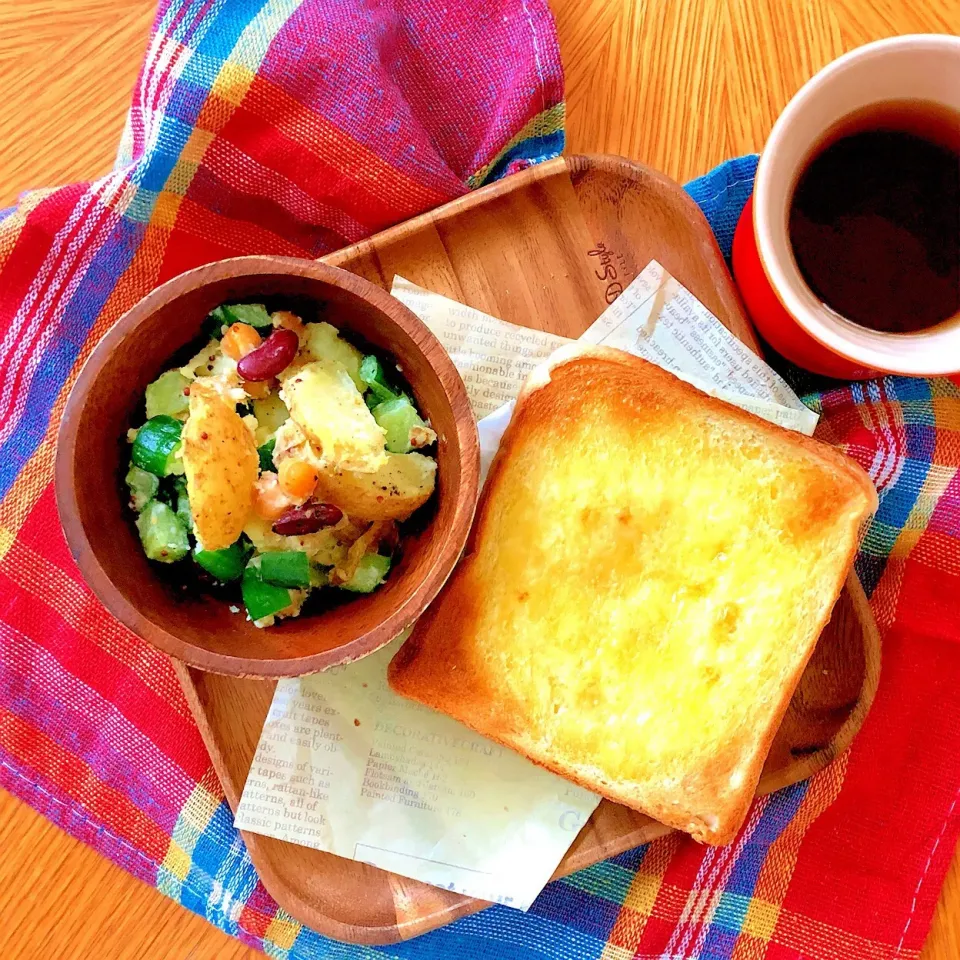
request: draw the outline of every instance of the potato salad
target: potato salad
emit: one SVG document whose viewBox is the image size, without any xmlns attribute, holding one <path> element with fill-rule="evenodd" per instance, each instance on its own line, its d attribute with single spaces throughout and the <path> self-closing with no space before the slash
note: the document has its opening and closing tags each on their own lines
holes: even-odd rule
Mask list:
<svg viewBox="0 0 960 960">
<path fill-rule="evenodd" d="M 364 354 L 328 322 L 306 322 L 292 312 L 251 303 L 222 305 L 209 314 L 209 341 L 183 366 L 166 371 L 145 389 L 146 422 L 129 432 L 130 466 L 125 478 L 143 550 L 150 560 L 165 564 L 192 563 L 199 580 L 238 584 L 248 618 L 258 627 L 272 626 L 279 618 L 299 616 L 309 596 L 320 591 L 372 592 L 385 580 L 399 552 L 401 524 L 430 499 L 436 483 L 435 432 L 421 416 L 397 369 L 373 353 Z"/>
</svg>

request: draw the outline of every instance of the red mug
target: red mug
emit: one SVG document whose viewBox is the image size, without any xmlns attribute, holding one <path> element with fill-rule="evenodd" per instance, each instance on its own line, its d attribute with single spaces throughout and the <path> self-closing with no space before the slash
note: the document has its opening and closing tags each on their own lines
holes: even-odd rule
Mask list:
<svg viewBox="0 0 960 960">
<path fill-rule="evenodd" d="M 794 258 L 787 229 L 793 190 L 819 144 L 844 118 L 877 104 L 907 99 L 932 102 L 960 115 L 960 37 L 941 35 L 910 35 L 867 44 L 834 61 L 803 86 L 776 122 L 759 161 L 753 195 L 744 210 L 733 240 L 733 270 L 747 309 L 760 335 L 778 352 L 806 370 L 844 379 L 861 379 L 881 373 L 926 376 L 960 373 L 960 314 L 916 333 L 894 333 L 869 329 L 840 316 L 819 300 L 806 284 Z"/>
</svg>

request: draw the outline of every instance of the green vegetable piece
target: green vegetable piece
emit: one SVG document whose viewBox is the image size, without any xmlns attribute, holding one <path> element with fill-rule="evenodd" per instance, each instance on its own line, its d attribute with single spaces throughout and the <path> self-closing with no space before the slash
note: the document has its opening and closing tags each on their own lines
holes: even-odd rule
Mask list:
<svg viewBox="0 0 960 960">
<path fill-rule="evenodd" d="M 188 496 L 185 490 L 178 490 L 176 497 L 176 513 L 183 523 L 188 531 L 192 532 L 194 528 L 192 513 Z"/>
<path fill-rule="evenodd" d="M 151 560 L 166 563 L 173 563 L 183 558 L 189 550 L 189 540 L 186 528 L 173 510 L 166 504 L 157 500 L 151 500 L 145 506 L 138 518 L 136 523 L 145 554 Z"/>
<path fill-rule="evenodd" d="M 222 306 L 218 306 L 208 314 L 204 326 L 203 331 L 206 336 L 211 339 L 221 340 L 223 335 L 223 326 L 230 326 L 231 321 L 226 314 Z"/>
<path fill-rule="evenodd" d="M 307 553 L 300 551 L 268 551 L 261 554 L 260 558 L 261 562 L 260 567 L 261 578 L 266 582 L 278 586 L 302 589 L 310 586 L 310 565 Z"/>
<path fill-rule="evenodd" d="M 153 474 L 146 471 L 132 463 L 125 477 L 125 481 L 129 489 L 132 508 L 138 512 L 143 509 L 147 502 L 156 497 L 159 489 L 159 479 Z"/>
<path fill-rule="evenodd" d="M 375 407 L 379 405 L 381 401 L 368 389 L 364 394 L 364 400 L 368 409 L 372 411 Z"/>
<path fill-rule="evenodd" d="M 397 398 L 398 394 L 387 385 L 385 375 L 379 359 L 373 355 L 366 355 L 361 362 L 359 369 L 359 376 L 369 389 L 371 396 L 375 397 L 378 403 L 386 402 Z"/>
<path fill-rule="evenodd" d="M 384 579 L 391 566 L 390 558 L 377 554 L 367 554 L 361 560 L 352 578 L 340 586 L 346 590 L 358 593 L 371 593 Z"/>
<path fill-rule="evenodd" d="M 239 579 L 243 576 L 246 562 L 246 552 L 238 541 L 228 547 L 214 551 L 195 549 L 193 555 L 195 562 L 220 582 L 227 582 Z"/>
<path fill-rule="evenodd" d="M 290 605 L 291 597 L 288 589 L 264 582 L 261 576 L 259 566 L 260 557 L 255 557 L 244 569 L 241 587 L 243 600 L 251 620 L 258 620 L 274 614 Z"/>
<path fill-rule="evenodd" d="M 162 414 L 179 419 L 184 419 L 189 407 L 189 397 L 184 391 L 189 387 L 190 381 L 176 370 L 169 370 L 146 387 L 146 413 L 148 420 Z"/>
<path fill-rule="evenodd" d="M 258 452 L 261 472 L 272 471 L 276 472 L 276 467 L 273 460 L 273 453 L 275 448 L 276 442 L 275 438 L 272 438 L 258 448 Z"/>
<path fill-rule="evenodd" d="M 375 420 L 386 432 L 386 449 L 393 453 L 406 453 L 412 450 L 409 439 L 410 429 L 415 426 L 423 426 L 424 423 L 410 400 L 405 397 L 398 397 L 382 403 L 373 408 L 372 412 Z"/>
<path fill-rule="evenodd" d="M 310 563 L 310 586 L 314 588 L 321 588 L 330 585 L 329 568 L 315 563 Z"/>
<path fill-rule="evenodd" d="M 169 415 L 159 415 L 148 420 L 139 430 L 132 446 L 131 457 L 134 464 L 142 469 L 161 477 L 184 472 L 182 461 L 176 454 L 179 448 L 182 424 Z"/>
<path fill-rule="evenodd" d="M 233 304 L 231 305 L 224 305 L 220 308 L 227 319 L 228 324 L 236 322 L 245 323 L 257 328 L 272 327 L 271 317 L 264 304 Z"/>
<path fill-rule="evenodd" d="M 165 464 L 166 476 L 181 476 L 185 475 L 185 466 L 180 455 L 182 444 L 178 442 L 169 455 Z"/>
<path fill-rule="evenodd" d="M 368 385 L 374 382 L 383 382 L 383 374 L 382 367 L 378 358 L 374 355 L 365 355 L 360 363 L 359 372 L 361 379 Z"/>
</svg>

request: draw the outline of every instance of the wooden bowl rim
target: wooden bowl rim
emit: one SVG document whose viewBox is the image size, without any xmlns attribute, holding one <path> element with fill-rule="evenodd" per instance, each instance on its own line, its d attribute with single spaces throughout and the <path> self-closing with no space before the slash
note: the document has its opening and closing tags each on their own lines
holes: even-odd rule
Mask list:
<svg viewBox="0 0 960 960">
<path fill-rule="evenodd" d="M 314 260 L 271 256 L 242 256 L 202 265 L 173 277 L 144 296 L 117 320 L 92 351 L 70 392 L 57 437 L 54 477 L 58 514 L 71 552 L 86 582 L 108 612 L 136 634 L 170 656 L 200 670 L 232 676 L 275 679 L 313 673 L 366 656 L 393 640 L 432 602 L 456 566 L 470 531 L 478 497 L 480 452 L 476 418 L 457 415 L 455 437 L 461 465 L 460 482 L 451 525 L 434 533 L 437 553 L 426 575 L 405 594 L 398 594 L 390 616 L 353 639 L 329 650 L 294 658 L 242 657 L 214 652 L 184 640 L 148 618 L 117 589 L 97 559 L 80 517 L 73 471 L 81 415 L 87 396 L 108 362 L 113 347 L 158 310 L 188 293 L 216 282 L 250 276 L 297 276 L 318 280 L 363 299 L 409 338 L 422 354 L 424 341 L 437 345 L 429 361 L 453 410 L 470 410 L 465 386 L 449 355 L 426 325 L 406 306 L 379 287 L 350 272 Z"/>
</svg>

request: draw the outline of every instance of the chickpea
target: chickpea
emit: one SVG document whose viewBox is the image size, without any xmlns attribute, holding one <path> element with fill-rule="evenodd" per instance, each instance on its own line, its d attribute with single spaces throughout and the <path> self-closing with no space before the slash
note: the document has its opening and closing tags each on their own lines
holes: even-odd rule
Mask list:
<svg viewBox="0 0 960 960">
<path fill-rule="evenodd" d="M 279 486 L 286 495 L 298 501 L 305 501 L 312 495 L 318 480 L 318 474 L 316 469 L 305 461 L 293 459 L 285 459 L 278 465 L 278 476 Z"/>
<path fill-rule="evenodd" d="M 269 470 L 260 475 L 255 487 L 255 495 L 254 508 L 257 514 L 272 524 L 276 520 L 286 511 L 295 504 L 283 491 L 279 486 L 277 474 Z"/>
</svg>

